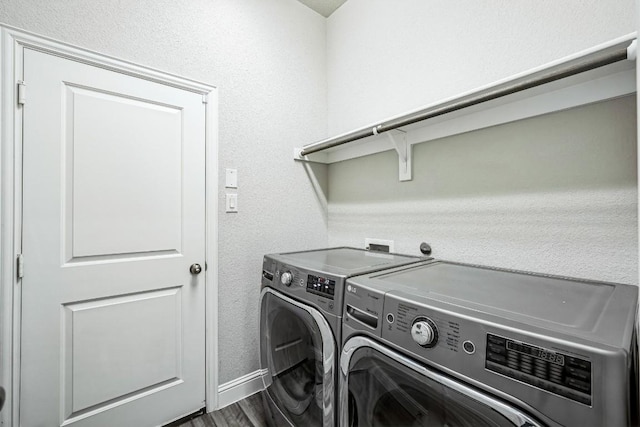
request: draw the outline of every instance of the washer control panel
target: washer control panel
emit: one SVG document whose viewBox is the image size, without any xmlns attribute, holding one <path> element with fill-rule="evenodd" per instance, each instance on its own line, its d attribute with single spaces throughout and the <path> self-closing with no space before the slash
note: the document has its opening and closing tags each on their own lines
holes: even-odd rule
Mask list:
<svg viewBox="0 0 640 427">
<path fill-rule="evenodd" d="M 591 381 L 592 375 L 591 362 L 556 351 L 539 347 L 492 334 L 487 334 L 486 356 L 485 365 L 487 369 L 543 389 L 587 405 L 591 405 L 592 399 L 592 388 Z"/>
<path fill-rule="evenodd" d="M 383 338 L 411 351 L 426 355 L 428 351 L 429 357 L 433 357 L 435 351 L 442 354 L 444 360 L 452 360 L 450 352 L 459 353 L 461 342 L 460 322 L 456 318 L 413 304 L 402 299 L 390 297 L 388 293 L 384 300 L 384 311 L 387 321 L 381 332 Z"/>
</svg>

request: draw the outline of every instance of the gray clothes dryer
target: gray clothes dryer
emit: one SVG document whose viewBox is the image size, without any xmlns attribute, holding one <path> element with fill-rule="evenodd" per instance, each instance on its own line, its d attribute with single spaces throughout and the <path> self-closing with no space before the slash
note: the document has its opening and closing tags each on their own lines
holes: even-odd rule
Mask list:
<svg viewBox="0 0 640 427">
<path fill-rule="evenodd" d="M 268 421 L 273 425 L 320 426 L 334 426 L 336 421 L 337 363 L 340 351 L 344 286 L 346 279 L 356 275 L 419 262 L 426 258 L 368 251 L 360 249 L 342 247 L 301 252 L 266 255 L 263 262 L 260 323 L 261 338 L 260 349 L 261 368 L 266 372 L 264 397 Z"/>
<path fill-rule="evenodd" d="M 343 345 L 340 362 L 340 386 L 341 426 L 564 426 L 622 427 L 637 424 L 637 362 L 636 325 L 638 288 L 634 286 L 549 276 L 440 261 L 434 261 L 348 279 L 344 300 Z"/>
</svg>

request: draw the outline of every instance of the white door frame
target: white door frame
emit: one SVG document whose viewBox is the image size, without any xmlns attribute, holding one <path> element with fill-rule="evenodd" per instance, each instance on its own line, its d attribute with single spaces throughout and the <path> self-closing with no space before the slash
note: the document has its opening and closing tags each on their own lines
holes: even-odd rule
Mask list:
<svg viewBox="0 0 640 427">
<path fill-rule="evenodd" d="M 218 172 L 218 95 L 215 87 L 150 68 L 138 65 L 0 24 L 0 293 L 0 383 L 7 392 L 7 399 L 0 415 L 0 423 L 7 426 L 19 426 L 19 420 L 20 364 L 21 302 L 20 280 L 17 276 L 17 256 L 21 253 L 22 215 L 22 114 L 18 99 L 18 83 L 23 73 L 23 52 L 25 47 L 94 66 L 175 87 L 202 95 L 205 106 L 206 164 L 206 264 L 205 275 L 206 297 L 206 370 L 206 400 L 207 412 L 218 407 L 218 355 L 217 351 L 218 329 L 217 311 L 218 301 L 218 200 L 217 194 Z M 26 98 L 28 103 L 28 81 Z"/>
</svg>

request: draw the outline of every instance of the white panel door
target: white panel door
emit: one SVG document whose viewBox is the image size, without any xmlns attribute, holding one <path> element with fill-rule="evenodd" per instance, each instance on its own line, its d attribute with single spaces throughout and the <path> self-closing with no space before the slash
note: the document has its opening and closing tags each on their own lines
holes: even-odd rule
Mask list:
<svg viewBox="0 0 640 427">
<path fill-rule="evenodd" d="M 22 283 L 22 320 L 20 418 L 23 427 L 78 426 L 158 426 L 205 406 L 205 276 L 190 273 L 191 264 L 205 265 L 205 110 L 202 95 L 25 48 L 24 77 L 29 97 L 24 107 L 23 246 L 25 273 Z"/>
</svg>

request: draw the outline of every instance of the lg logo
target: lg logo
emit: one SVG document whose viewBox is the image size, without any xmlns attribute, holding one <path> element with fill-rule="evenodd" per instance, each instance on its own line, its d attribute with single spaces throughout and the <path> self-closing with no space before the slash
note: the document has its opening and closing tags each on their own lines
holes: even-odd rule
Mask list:
<svg viewBox="0 0 640 427">
<path fill-rule="evenodd" d="M 357 288 L 353 286 L 349 285 L 347 287 L 347 291 L 354 294 L 357 294 Z"/>
</svg>

